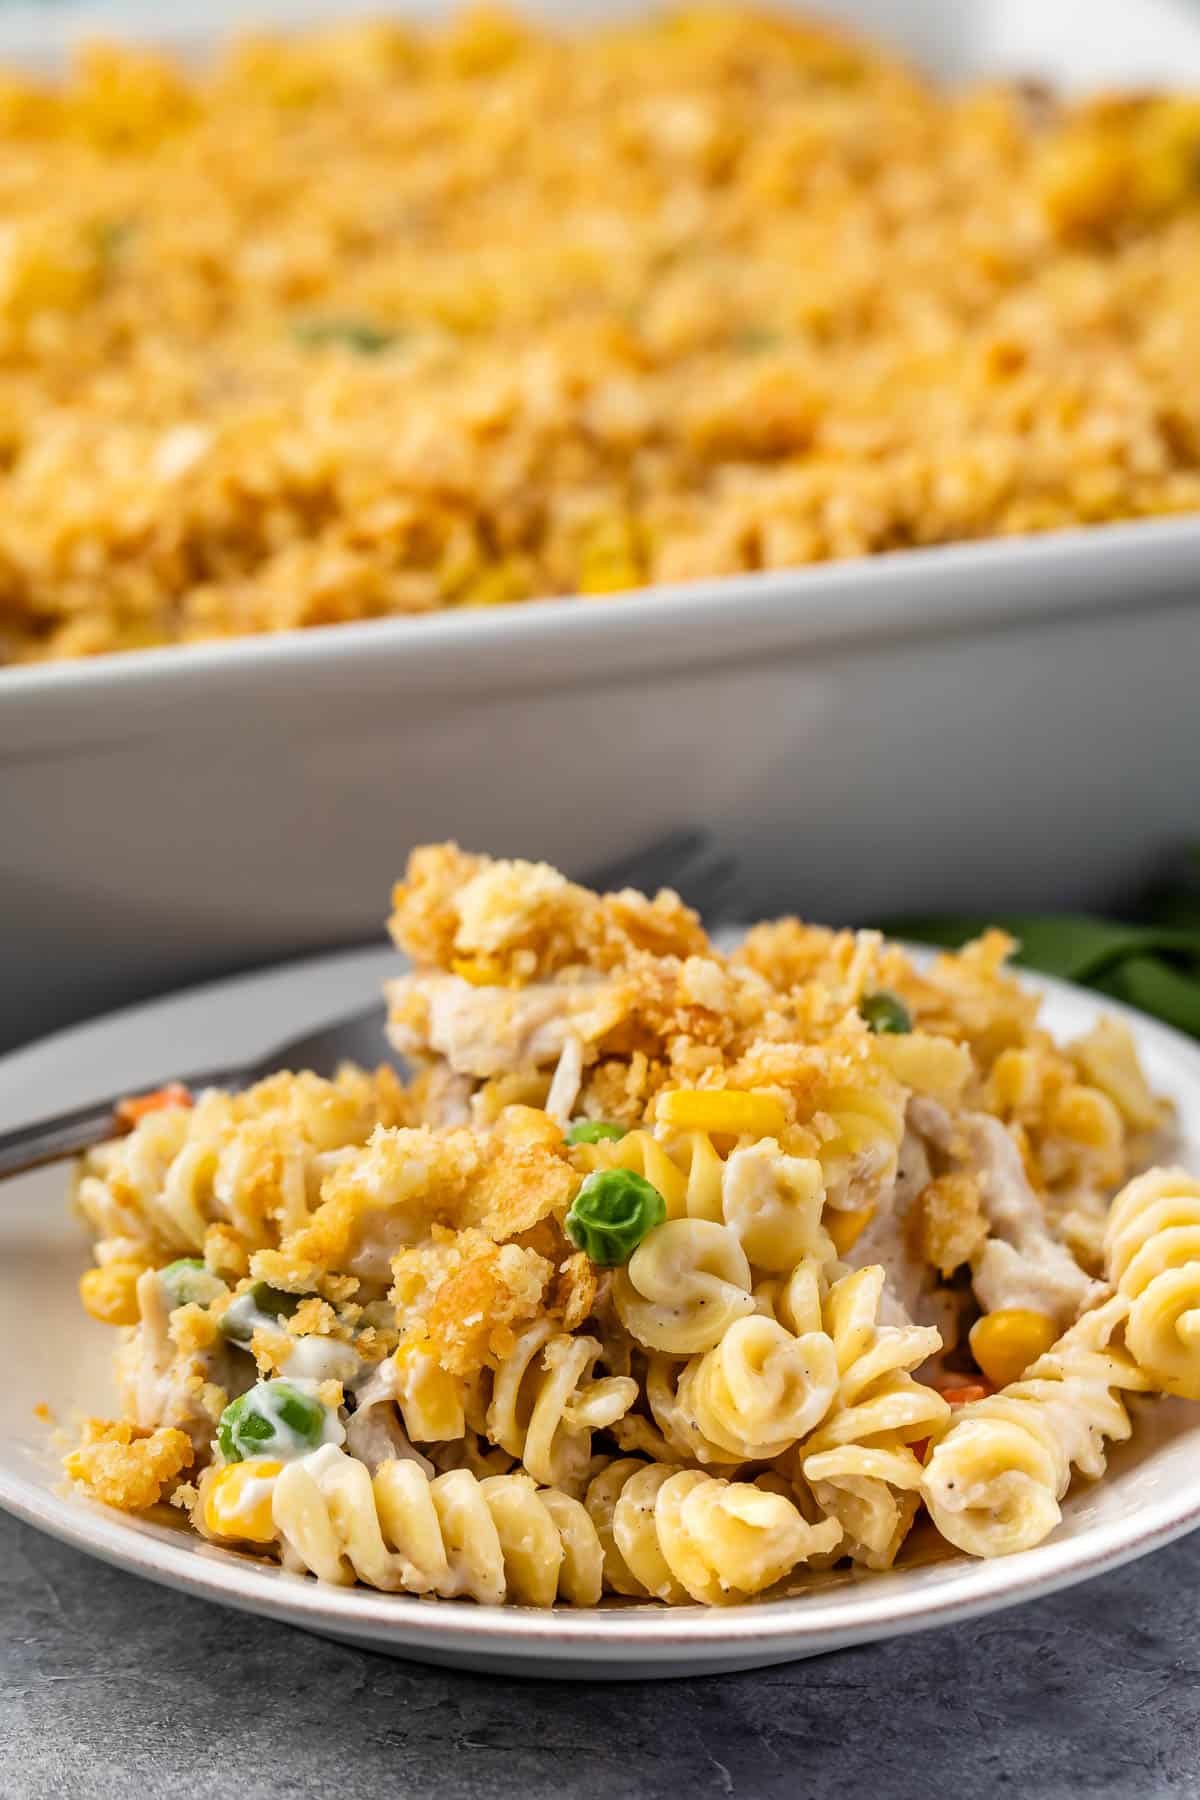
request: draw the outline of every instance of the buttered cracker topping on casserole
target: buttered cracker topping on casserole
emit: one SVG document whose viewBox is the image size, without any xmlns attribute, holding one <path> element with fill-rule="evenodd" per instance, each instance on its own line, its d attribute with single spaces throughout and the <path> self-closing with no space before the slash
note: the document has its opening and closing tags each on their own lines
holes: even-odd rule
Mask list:
<svg viewBox="0 0 1200 1800">
<path fill-rule="evenodd" d="M 59 82 L 11 70 L 0 79 L 0 660 L 59 658 L 560 595 L 600 596 L 657 583 L 783 568 L 904 548 L 1200 510 L 1200 97 L 1119 93 L 1070 103 L 1027 83 L 944 90 L 877 46 L 792 14 L 698 5 L 644 20 L 556 34 L 494 9 L 470 11 L 434 30 L 383 20 L 232 43 L 198 69 L 131 47 L 86 47 Z"/>
</svg>

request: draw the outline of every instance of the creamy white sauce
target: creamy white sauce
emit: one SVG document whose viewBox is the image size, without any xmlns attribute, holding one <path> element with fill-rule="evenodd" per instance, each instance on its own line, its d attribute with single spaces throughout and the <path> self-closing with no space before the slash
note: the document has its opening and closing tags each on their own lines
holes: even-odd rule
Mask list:
<svg viewBox="0 0 1200 1800">
<path fill-rule="evenodd" d="M 257 1409 L 270 1419 L 274 1430 L 273 1440 L 260 1451 L 262 1455 L 284 1462 L 304 1459 L 314 1448 L 311 1439 L 295 1430 L 282 1415 L 280 1408 L 279 1382 L 259 1382 L 252 1391 L 255 1395 Z M 336 1410 L 325 1405 L 320 1399 L 317 1380 L 288 1377 L 282 1383 L 316 1402 L 321 1409 L 322 1419 L 320 1445 L 324 1447 L 340 1447 L 345 1441 L 346 1433 Z"/>
<path fill-rule="evenodd" d="M 262 1503 L 269 1500 L 274 1493 L 275 1475 L 251 1475 L 242 1482 L 239 1488 L 235 1505 L 230 1508 L 226 1499 L 222 1495 L 222 1507 L 232 1521 L 254 1521 L 257 1510 Z"/>
<path fill-rule="evenodd" d="M 354 1378 L 360 1367 L 360 1359 L 350 1346 L 338 1340 L 314 1335 L 291 1339 L 291 1347 L 284 1364 L 285 1379 L 297 1386 L 302 1379 L 317 1383 L 335 1379 L 344 1385 Z"/>
</svg>

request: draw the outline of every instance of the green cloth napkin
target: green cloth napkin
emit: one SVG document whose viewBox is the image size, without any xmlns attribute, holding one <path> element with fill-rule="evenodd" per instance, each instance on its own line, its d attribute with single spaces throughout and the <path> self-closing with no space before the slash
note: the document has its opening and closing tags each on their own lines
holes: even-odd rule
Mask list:
<svg viewBox="0 0 1200 1800">
<path fill-rule="evenodd" d="M 883 928 L 890 934 L 954 949 L 997 924 L 1019 941 L 1018 964 L 1092 988 L 1146 1012 L 1200 1039 L 1200 846 L 1186 854 L 1183 881 L 1150 893 L 1138 922 L 1123 923 L 1087 915 L 1012 915 L 989 918 L 957 916 L 909 916 L 886 921 Z"/>
</svg>

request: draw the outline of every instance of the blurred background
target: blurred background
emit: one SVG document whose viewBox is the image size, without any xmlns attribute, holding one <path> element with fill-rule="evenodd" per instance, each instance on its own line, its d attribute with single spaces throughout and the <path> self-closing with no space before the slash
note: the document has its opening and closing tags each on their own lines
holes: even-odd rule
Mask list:
<svg viewBox="0 0 1200 1800">
<path fill-rule="evenodd" d="M 1197 792 L 1200 538 L 1187 496 L 1194 476 L 1197 220 L 1190 187 L 1200 128 L 1183 103 L 1162 115 L 1118 114 L 1081 132 L 1058 189 L 1064 316 L 1136 341 L 1139 371 L 1179 398 L 1144 420 L 1148 456 L 1173 455 L 1171 520 L 1142 505 L 1031 521 L 1103 527 L 1056 535 L 941 545 L 860 524 L 794 574 L 765 562 L 733 599 L 708 577 L 740 566 L 679 562 L 686 587 L 642 601 L 578 609 L 501 606 L 379 626 L 184 648 L 116 659 L 27 661 L 0 676 L 0 1050 L 110 1007 L 228 972 L 379 937 L 390 886 L 413 842 L 450 836 L 491 852 L 545 856 L 581 876 L 680 832 L 698 847 L 690 866 L 724 873 L 715 909 L 724 920 L 785 910 L 956 940 L 988 916 L 1011 922 L 1034 965 L 1101 986 L 1195 1029 Z M 868 33 L 954 85 L 1019 78 L 1031 118 L 1049 118 L 1049 92 L 1200 86 L 1200 9 L 1178 0 L 830 0 L 816 10 Z M 335 7 L 302 0 L 162 6 L 49 1 L 0 8 L 0 57 L 16 68 L 58 70 L 80 30 L 156 42 L 188 58 L 235 28 L 437 8 Z M 729 407 L 742 466 L 746 420 L 782 420 L 800 383 L 819 381 L 838 323 L 811 328 L 802 353 L 741 321 L 742 378 L 758 354 L 763 378 Z M 1004 300 L 1003 332 L 986 354 L 1021 361 L 1023 241 L 978 248 Z M 391 330 L 309 320 L 295 301 L 308 352 L 366 366 Z M 80 582 L 105 535 L 95 496 L 85 494 L 69 529 Z M 96 385 L 98 434 L 77 450 L 76 473 L 104 472 L 116 379 Z M 105 281 L 149 284 L 135 239 L 108 230 Z M 569 24 L 648 10 L 621 4 L 527 6 L 527 13 Z M 30 409 L 21 348 L 0 365 L 14 415 Z M 7 181 L 18 192 L 23 126 L 9 96 Z M 871 240 L 861 288 L 885 309 L 888 278 Z M 181 411 L 169 442 L 186 482 L 196 426 Z M 1106 402 L 1083 396 L 1085 438 L 1105 452 Z M 900 222 L 926 205 L 897 180 L 884 199 Z M 933 380 L 919 435 L 935 436 L 945 395 Z M 38 439 L 51 497 L 62 434 Z M 972 144 L 1010 129 L 981 103 Z M 799 254 L 782 286 L 820 279 Z M 726 379 L 716 362 L 697 361 L 694 386 Z M 1120 298 L 1105 297 L 1106 267 L 1122 257 Z M 529 118 L 512 127 L 511 155 L 540 128 Z M 987 463 L 984 414 L 966 436 Z M 264 207 L 260 256 L 270 255 L 271 208 Z M 997 200 L 989 193 L 977 224 L 985 238 Z M 132 79 L 118 105 L 148 105 Z M 869 132 L 850 159 L 873 166 Z M 671 154 L 685 156 L 686 108 Z M 943 349 L 931 301 L 930 346 Z M 620 562 L 620 538 L 596 554 Z M 861 554 L 909 544 L 896 558 Z M 272 382 L 291 379 L 282 352 Z"/>
</svg>

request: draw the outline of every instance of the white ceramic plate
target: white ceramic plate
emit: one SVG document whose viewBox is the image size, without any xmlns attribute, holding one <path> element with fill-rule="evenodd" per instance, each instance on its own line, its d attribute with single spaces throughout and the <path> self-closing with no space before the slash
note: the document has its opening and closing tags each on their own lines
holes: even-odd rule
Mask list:
<svg viewBox="0 0 1200 1800">
<path fill-rule="evenodd" d="M 111 1411 L 111 1334 L 79 1309 L 74 1282 L 86 1263 L 84 1240 L 64 1205 L 61 1168 L 0 1186 L 0 1363 L 7 1375 L 0 1393 L 0 1506 L 95 1556 L 178 1589 L 396 1655 L 511 1673 L 664 1676 L 760 1666 L 982 1614 L 1081 1581 L 1165 1544 L 1200 1522 L 1200 1410 L 1172 1402 L 1143 1407 L 1134 1443 L 1113 1455 L 1110 1478 L 1069 1498 L 1060 1530 L 1035 1550 L 988 1564 L 952 1556 L 878 1577 L 833 1576 L 799 1597 L 722 1610 L 619 1607 L 590 1612 L 495 1609 L 324 1587 L 162 1526 L 130 1519 L 61 1490 L 57 1454 L 33 1408 L 44 1401 L 64 1425 L 78 1409 Z M 397 961 L 391 952 L 368 950 L 221 984 L 110 1017 L 0 1062 L 0 1127 L 241 1052 L 246 1054 L 368 1002 Z M 1162 1027 L 1129 1012 L 1152 1083 L 1178 1103 L 1181 1160 L 1200 1168 L 1200 1048 Z M 1056 1034 L 1085 1031 L 1101 1009 L 1093 996 L 1048 982 L 1047 1021 Z"/>
</svg>

